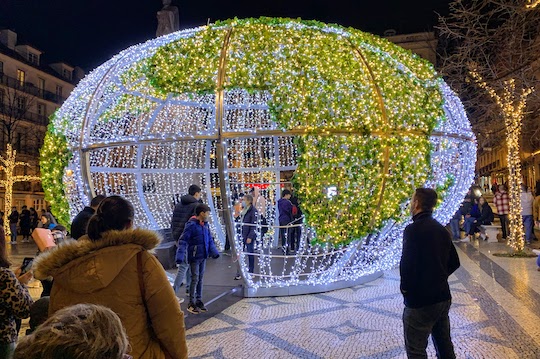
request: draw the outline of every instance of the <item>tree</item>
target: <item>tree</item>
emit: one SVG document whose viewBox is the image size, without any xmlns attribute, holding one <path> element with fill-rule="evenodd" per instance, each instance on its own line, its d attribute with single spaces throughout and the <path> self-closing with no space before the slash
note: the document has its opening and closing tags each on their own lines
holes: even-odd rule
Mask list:
<svg viewBox="0 0 540 359">
<path fill-rule="evenodd" d="M 18 182 L 29 181 L 40 181 L 40 176 L 24 175 L 16 175 L 15 173 L 17 166 L 31 166 L 25 162 L 16 161 L 16 150 L 13 150 L 11 145 L 7 144 L 6 156 L 4 157 L 0 155 L 0 171 L 4 171 L 6 179 L 0 180 L 0 187 L 4 187 L 5 191 L 4 212 L 4 226 L 6 235 L 9 236 L 11 233 L 8 216 L 12 206 L 13 184 Z"/>
<path fill-rule="evenodd" d="M 523 251 L 524 245 L 521 218 L 520 187 L 521 182 L 520 153 L 521 143 L 530 148 L 540 145 L 539 131 L 540 99 L 538 92 L 533 92 L 540 63 L 540 12 L 530 0 L 456 0 L 450 3 L 450 15 L 446 18 L 441 18 L 439 27 L 444 45 L 441 70 L 447 81 L 461 97 L 469 113 L 480 147 L 488 147 L 506 141 L 508 153 L 510 207 L 510 235 L 508 243 L 516 251 Z"/>
</svg>

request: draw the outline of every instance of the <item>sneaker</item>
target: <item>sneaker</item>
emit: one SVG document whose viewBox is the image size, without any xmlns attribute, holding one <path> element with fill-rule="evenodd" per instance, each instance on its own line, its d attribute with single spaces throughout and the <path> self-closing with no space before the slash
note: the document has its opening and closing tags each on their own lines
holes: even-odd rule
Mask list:
<svg viewBox="0 0 540 359">
<path fill-rule="evenodd" d="M 470 241 L 470 236 L 468 235 L 464 237 L 461 241 L 462 242 L 470 242 L 471 240 Z"/>
<path fill-rule="evenodd" d="M 201 301 L 199 300 L 195 303 L 198 308 L 201 312 L 206 312 L 209 310 L 203 305 L 205 304 Z"/>
<path fill-rule="evenodd" d="M 237 274 L 234 278 L 234 280 L 241 280 L 242 278 L 243 277 L 239 274 Z"/>
<path fill-rule="evenodd" d="M 11 241 L 10 244 L 17 244 L 17 242 L 15 241 Z"/>
<path fill-rule="evenodd" d="M 29 243 L 29 239 L 24 239 L 23 238 L 22 243 Z"/>
<path fill-rule="evenodd" d="M 193 314 L 200 314 L 201 311 L 200 310 L 193 302 L 190 302 L 188 306 L 187 311 Z"/>
<path fill-rule="evenodd" d="M 178 303 L 181 304 L 185 301 L 185 299 L 180 297 L 177 297 Z"/>
</svg>

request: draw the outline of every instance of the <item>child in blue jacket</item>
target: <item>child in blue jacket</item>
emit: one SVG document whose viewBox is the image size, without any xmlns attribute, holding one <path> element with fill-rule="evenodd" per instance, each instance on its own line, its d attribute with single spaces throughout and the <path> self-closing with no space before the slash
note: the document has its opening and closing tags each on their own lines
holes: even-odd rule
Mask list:
<svg viewBox="0 0 540 359">
<path fill-rule="evenodd" d="M 209 229 L 208 220 L 210 216 L 210 208 L 205 204 L 198 204 L 195 209 L 195 216 L 191 217 L 185 226 L 182 234 L 179 239 L 179 243 L 176 255 L 176 263 L 182 263 L 186 255 L 191 270 L 190 301 L 187 309 L 190 313 L 197 314 L 201 312 L 206 312 L 207 310 L 202 301 L 202 293 L 203 279 L 207 257 L 218 258 L 220 255 L 215 245 Z"/>
</svg>

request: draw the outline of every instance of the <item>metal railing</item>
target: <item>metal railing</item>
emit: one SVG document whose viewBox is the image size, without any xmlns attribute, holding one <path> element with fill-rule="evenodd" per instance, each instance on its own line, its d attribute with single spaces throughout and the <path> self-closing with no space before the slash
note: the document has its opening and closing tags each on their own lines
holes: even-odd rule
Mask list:
<svg viewBox="0 0 540 359">
<path fill-rule="evenodd" d="M 48 125 L 48 116 L 42 115 L 25 110 L 20 110 L 0 103 L 0 114 L 5 115 L 11 117 L 15 120 L 27 121 L 36 124 L 46 126 Z"/>
<path fill-rule="evenodd" d="M 9 87 L 29 94 L 40 98 L 45 100 L 60 104 L 64 102 L 66 98 L 55 93 L 46 90 L 40 89 L 33 84 L 28 82 L 21 83 L 18 79 L 8 76 L 4 74 L 0 74 L 0 83 Z"/>
</svg>

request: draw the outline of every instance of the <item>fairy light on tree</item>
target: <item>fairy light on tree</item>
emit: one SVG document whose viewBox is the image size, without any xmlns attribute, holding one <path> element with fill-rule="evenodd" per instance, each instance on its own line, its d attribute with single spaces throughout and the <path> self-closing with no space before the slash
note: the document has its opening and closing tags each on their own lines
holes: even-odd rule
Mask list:
<svg viewBox="0 0 540 359">
<path fill-rule="evenodd" d="M 13 191 L 13 184 L 18 182 L 39 181 L 41 177 L 30 175 L 15 175 L 18 166 L 23 166 L 30 167 L 32 166 L 28 163 L 16 160 L 17 151 L 12 148 L 11 144 L 7 144 L 6 155 L 4 156 L 0 155 L 0 171 L 3 171 L 6 179 L 0 180 L 0 187 L 4 187 L 5 191 L 4 212 L 4 223 L 3 223 L 6 235 L 7 236 L 11 235 L 8 217 L 12 207 Z"/>
<path fill-rule="evenodd" d="M 514 79 L 504 81 L 504 86 L 499 94 L 482 79 L 479 74 L 473 71 L 471 74 L 481 87 L 486 90 L 489 95 L 496 103 L 499 107 L 503 116 L 506 128 L 506 142 L 508 150 L 507 154 L 509 175 L 508 180 L 508 185 L 510 202 L 509 221 L 509 225 L 510 233 L 508 239 L 508 245 L 517 252 L 523 251 L 524 247 L 524 233 L 521 212 L 521 201 L 520 197 L 522 180 L 521 167 L 520 145 L 524 112 L 526 107 L 527 97 L 533 92 L 533 88 L 527 88 L 517 91 Z"/>
</svg>

